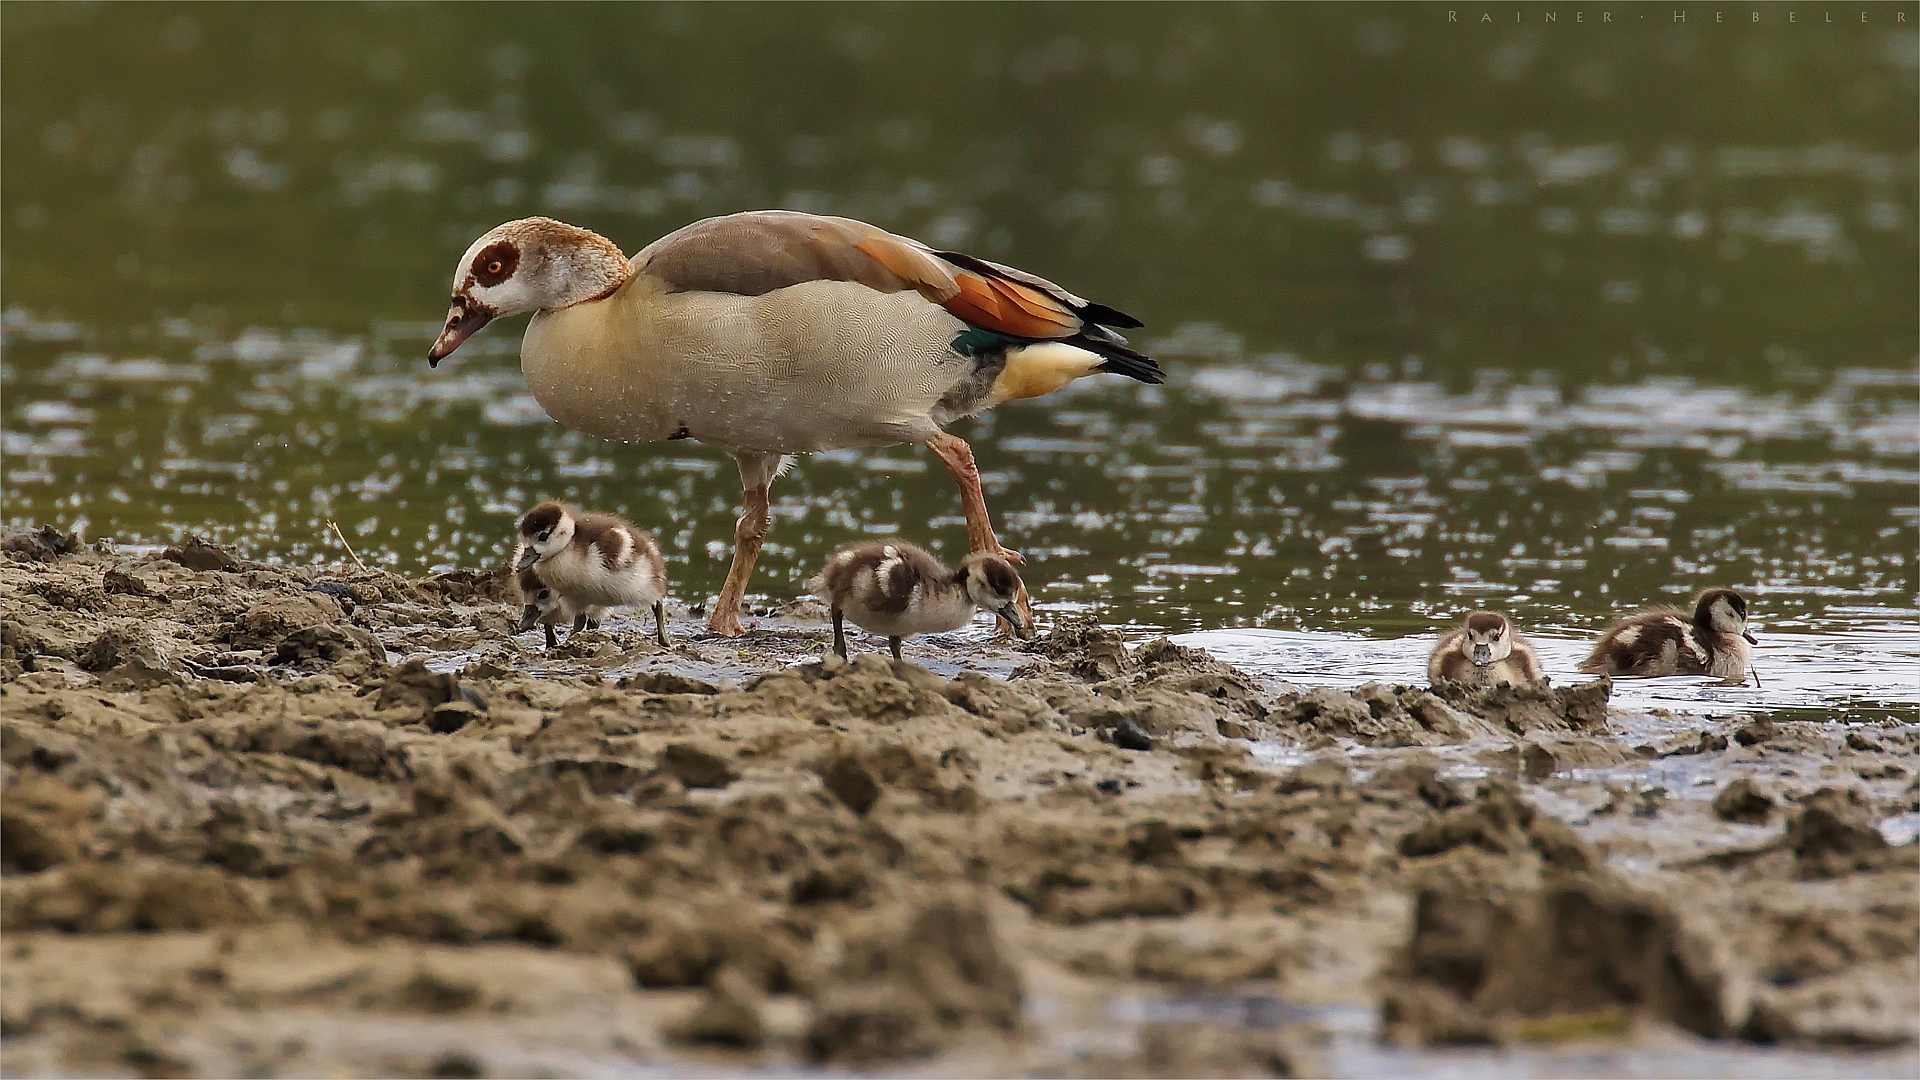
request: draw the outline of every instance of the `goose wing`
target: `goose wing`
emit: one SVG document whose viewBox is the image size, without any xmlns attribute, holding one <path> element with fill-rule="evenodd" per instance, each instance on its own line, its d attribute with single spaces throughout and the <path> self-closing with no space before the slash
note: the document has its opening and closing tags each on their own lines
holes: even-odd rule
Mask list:
<svg viewBox="0 0 1920 1080">
<path fill-rule="evenodd" d="M 1044 278 L 958 252 L 945 252 L 854 219 L 775 210 L 739 213 L 695 222 L 656 241 L 634 258 L 636 271 L 657 278 L 668 292 L 704 291 L 756 296 L 805 282 L 827 280 L 856 282 L 884 293 L 913 290 L 975 328 L 1017 342 L 1062 341 L 1091 350 L 1109 361 L 1108 368 L 1149 383 L 1163 381 L 1159 365 L 1128 347 L 1116 328 L 1139 327 L 1141 322 L 1110 307 L 1086 301 Z"/>
</svg>

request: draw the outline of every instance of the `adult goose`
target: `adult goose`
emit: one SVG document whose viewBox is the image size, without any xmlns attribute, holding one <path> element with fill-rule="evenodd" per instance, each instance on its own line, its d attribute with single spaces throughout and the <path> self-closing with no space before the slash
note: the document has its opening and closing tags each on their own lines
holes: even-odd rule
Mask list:
<svg viewBox="0 0 1920 1080">
<path fill-rule="evenodd" d="M 1164 372 L 1116 331 L 1141 322 L 1025 272 L 960 253 L 942 251 L 856 220 L 769 209 L 697 221 L 654 242 L 629 260 L 614 242 L 583 228 L 539 216 L 505 223 L 475 241 L 456 267 L 450 313 L 427 358 L 435 366 L 492 319 L 534 311 L 521 347 L 523 372 L 533 396 L 556 421 L 592 436 L 630 442 L 691 438 L 733 452 L 745 491 L 730 570 L 708 621 L 712 631 L 739 634 L 739 610 L 770 519 L 768 488 L 790 454 L 889 444 L 923 443 L 941 459 L 959 487 L 971 549 L 1022 561 L 995 539 L 970 447 L 944 426 L 1009 400 L 1040 396 L 1100 370 L 1159 384 Z"/>
</svg>

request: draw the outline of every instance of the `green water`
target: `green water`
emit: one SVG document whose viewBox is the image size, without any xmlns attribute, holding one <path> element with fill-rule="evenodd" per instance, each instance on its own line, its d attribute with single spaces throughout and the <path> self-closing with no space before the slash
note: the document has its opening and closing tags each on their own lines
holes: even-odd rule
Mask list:
<svg viewBox="0 0 1920 1080">
<path fill-rule="evenodd" d="M 1830 26 L 1767 4 L 1762 25 L 1712 22 L 1712 7 L 1620 7 L 1605 27 L 1546 6 L 1491 5 L 1495 24 L 1446 23 L 1446 5 L 9 5 L 0 27 L 0 307 L 4 312 L 4 516 L 147 544 L 204 534 L 266 559 L 338 561 L 335 520 L 362 556 L 410 573 L 500 558 L 517 509 L 556 495 L 627 514 L 662 535 L 680 598 L 710 598 L 723 575 L 739 487 L 728 458 L 696 445 L 612 446 L 563 432 L 534 407 L 516 368 L 521 319 L 489 327 L 436 373 L 424 365 L 458 254 L 500 220 L 542 212 L 599 230 L 631 250 L 697 217 L 768 205 L 837 213 L 1025 267 L 1146 320 L 1136 338 L 1171 374 L 1164 389 L 1101 378 L 955 428 L 975 445 L 1005 541 L 1028 554 L 1028 582 L 1041 606 L 1178 629 L 1232 625 L 1404 632 L 1481 603 L 1568 628 L 1716 582 L 1751 588 L 1762 621 L 1846 620 L 1855 609 L 1913 617 L 1920 445 L 1915 7 L 1857 4 Z M 755 585 L 767 600 L 792 598 L 832 546 L 889 531 L 953 556 L 965 545 L 954 489 L 924 450 L 906 447 L 814 457 L 776 485 L 775 527 Z"/>
</svg>

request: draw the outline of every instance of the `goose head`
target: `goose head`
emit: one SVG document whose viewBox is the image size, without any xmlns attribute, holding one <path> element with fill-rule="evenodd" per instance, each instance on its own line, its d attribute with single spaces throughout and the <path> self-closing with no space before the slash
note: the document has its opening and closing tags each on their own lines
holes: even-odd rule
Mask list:
<svg viewBox="0 0 1920 1080">
<path fill-rule="evenodd" d="M 475 241 L 456 266 L 449 314 L 443 329 L 427 356 L 433 367 L 493 319 L 530 312 L 556 309 L 611 295 L 633 275 L 632 266 L 615 243 L 591 231 L 548 218 L 534 217 L 503 223 Z"/>
<path fill-rule="evenodd" d="M 1462 648 L 1475 665 L 1484 666 L 1507 658 L 1512 652 L 1512 637 L 1508 621 L 1500 614 L 1481 611 L 1472 613 L 1467 617 Z"/>
<path fill-rule="evenodd" d="M 954 579 L 965 588 L 968 597 L 976 607 L 1006 619 L 1023 638 L 1033 636 L 1032 622 L 1020 608 L 1018 600 L 1022 585 L 1019 575 L 1007 560 L 995 554 L 983 552 L 969 555 L 960 564 Z"/>
<path fill-rule="evenodd" d="M 565 549 L 573 540 L 577 528 L 573 513 L 564 504 L 548 501 L 535 506 L 522 519 L 519 525 L 519 538 L 524 548 L 516 565 L 516 571 L 525 571 L 536 563 Z"/>
<path fill-rule="evenodd" d="M 1748 626 L 1747 603 L 1737 591 L 1722 588 L 1704 590 L 1696 599 L 1694 619 L 1697 625 L 1723 637 L 1740 636 L 1752 645 L 1757 643 Z"/>
<path fill-rule="evenodd" d="M 533 628 L 560 605 L 558 594 L 540 578 L 535 569 L 530 566 L 518 571 L 517 580 L 524 604 L 523 615 L 516 632 L 524 632 Z"/>
</svg>

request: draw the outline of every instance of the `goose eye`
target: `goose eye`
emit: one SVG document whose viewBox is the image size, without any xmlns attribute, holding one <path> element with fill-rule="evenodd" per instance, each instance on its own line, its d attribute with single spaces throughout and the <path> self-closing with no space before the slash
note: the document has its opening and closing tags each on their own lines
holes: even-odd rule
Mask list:
<svg viewBox="0 0 1920 1080">
<path fill-rule="evenodd" d="M 499 260 L 495 260 L 488 263 L 486 269 L 488 274 L 493 275 L 497 275 L 501 273 L 503 269 L 503 265 Z"/>
</svg>

